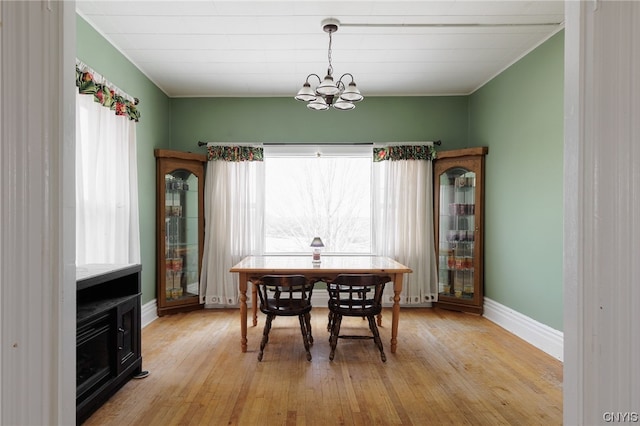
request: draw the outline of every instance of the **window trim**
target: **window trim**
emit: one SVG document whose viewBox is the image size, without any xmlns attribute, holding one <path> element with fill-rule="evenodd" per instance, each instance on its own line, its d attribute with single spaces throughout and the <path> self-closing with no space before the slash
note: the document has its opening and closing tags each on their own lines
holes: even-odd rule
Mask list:
<svg viewBox="0 0 640 426">
<path fill-rule="evenodd" d="M 372 158 L 373 154 L 373 144 L 361 144 L 264 144 L 264 156 L 287 157 L 363 157 L 368 156 Z"/>
</svg>

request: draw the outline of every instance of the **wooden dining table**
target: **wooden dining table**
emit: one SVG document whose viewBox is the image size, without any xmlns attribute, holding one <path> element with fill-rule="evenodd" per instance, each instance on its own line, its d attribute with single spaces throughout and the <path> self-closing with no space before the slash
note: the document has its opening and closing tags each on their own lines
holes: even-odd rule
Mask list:
<svg viewBox="0 0 640 426">
<path fill-rule="evenodd" d="M 400 309 L 399 302 L 403 284 L 403 274 L 413 272 L 410 268 L 388 257 L 374 256 L 336 256 L 322 255 L 320 264 L 313 264 L 311 256 L 270 255 L 272 256 L 248 256 L 231 268 L 230 272 L 239 274 L 240 309 L 241 329 L 241 344 L 242 352 L 247 352 L 247 294 L 248 284 L 264 275 L 302 275 L 308 278 L 326 282 L 332 280 L 340 274 L 370 274 L 388 276 L 393 284 L 393 295 L 391 338 L 391 352 L 395 354 L 397 346 L 397 338 Z M 257 288 L 252 285 L 252 294 L 253 326 L 257 325 Z"/>
</svg>

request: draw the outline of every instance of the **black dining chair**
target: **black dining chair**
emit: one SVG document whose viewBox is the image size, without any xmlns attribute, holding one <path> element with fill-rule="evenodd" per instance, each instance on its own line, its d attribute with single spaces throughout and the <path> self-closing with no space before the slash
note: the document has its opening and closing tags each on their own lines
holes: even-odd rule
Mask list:
<svg viewBox="0 0 640 426">
<path fill-rule="evenodd" d="M 381 313 L 383 291 L 386 283 L 391 281 L 391 277 L 366 274 L 341 274 L 327 284 L 327 288 L 329 296 L 328 306 L 329 310 L 329 322 L 328 327 L 330 334 L 330 345 L 331 349 L 329 359 L 334 359 L 338 338 L 353 339 L 373 339 L 380 352 L 381 360 L 386 363 L 386 357 L 375 319 Z M 367 318 L 371 335 L 340 335 L 340 329 L 343 316 L 354 317 Z"/>
<path fill-rule="evenodd" d="M 308 362 L 312 359 L 309 346 L 313 344 L 310 317 L 312 307 L 311 300 L 314 283 L 301 275 L 265 275 L 253 283 L 257 287 L 260 303 L 260 311 L 267 315 L 258 357 L 258 361 L 262 361 L 264 349 L 269 339 L 269 334 L 273 319 L 277 316 L 298 316 Z"/>
</svg>

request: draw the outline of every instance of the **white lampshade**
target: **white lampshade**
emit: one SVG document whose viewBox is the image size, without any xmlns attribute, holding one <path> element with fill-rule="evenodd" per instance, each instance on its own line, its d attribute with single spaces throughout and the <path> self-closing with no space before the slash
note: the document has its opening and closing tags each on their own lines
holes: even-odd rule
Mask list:
<svg viewBox="0 0 640 426">
<path fill-rule="evenodd" d="M 318 96 L 315 100 L 312 101 L 307 104 L 307 107 L 313 110 L 320 111 L 326 110 L 330 108 L 322 97 Z"/>
<path fill-rule="evenodd" d="M 335 95 L 339 93 L 339 88 L 335 84 L 331 75 L 327 74 L 324 79 L 321 83 L 316 89 L 317 93 L 323 96 Z"/>
<path fill-rule="evenodd" d="M 360 101 L 364 98 L 361 94 L 359 90 L 357 88 L 355 82 L 351 81 L 343 93 L 342 92 L 341 98 L 347 101 L 352 102 L 356 102 Z"/>
<path fill-rule="evenodd" d="M 334 108 L 340 110 L 350 110 L 355 108 L 355 105 L 351 102 L 346 100 L 341 96 L 333 105 Z"/>
<path fill-rule="evenodd" d="M 314 92 L 311 88 L 309 83 L 305 82 L 303 86 L 300 90 L 295 97 L 296 100 L 308 102 L 316 99 L 316 96 Z"/>
</svg>

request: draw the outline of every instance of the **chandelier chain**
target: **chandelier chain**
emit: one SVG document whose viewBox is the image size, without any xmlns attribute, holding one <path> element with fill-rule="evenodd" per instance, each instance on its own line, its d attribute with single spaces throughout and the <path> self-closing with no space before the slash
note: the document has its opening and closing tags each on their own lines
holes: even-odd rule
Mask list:
<svg viewBox="0 0 640 426">
<path fill-rule="evenodd" d="M 328 64 L 329 62 L 328 70 L 328 74 L 331 75 L 333 71 L 332 62 L 332 32 L 334 31 L 329 31 L 329 39 L 328 58 Z"/>
</svg>

